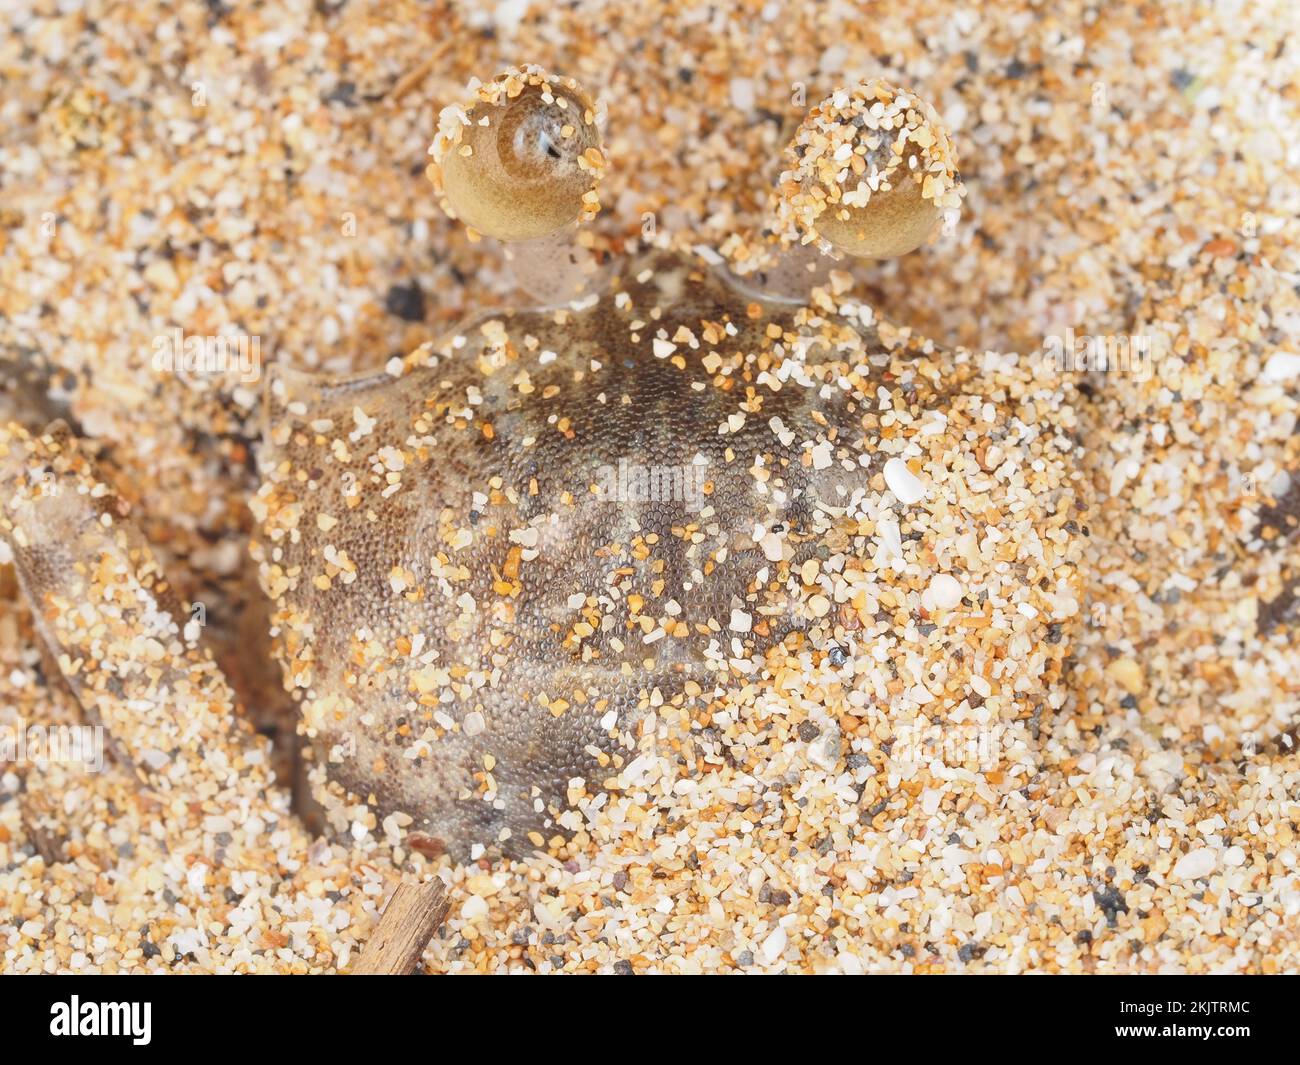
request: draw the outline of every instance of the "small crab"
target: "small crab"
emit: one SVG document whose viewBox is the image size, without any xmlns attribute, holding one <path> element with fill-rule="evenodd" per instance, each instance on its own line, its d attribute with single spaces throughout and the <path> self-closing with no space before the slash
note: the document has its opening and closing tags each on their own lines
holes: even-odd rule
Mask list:
<svg viewBox="0 0 1300 1065">
<path fill-rule="evenodd" d="M 481 315 L 373 373 L 326 379 L 277 364 L 268 375 L 253 554 L 272 605 L 272 642 L 314 750 L 318 797 L 370 804 L 379 819 L 396 815 L 429 852 L 542 851 L 585 829 L 576 800 L 642 787 L 638 756 L 667 714 L 727 732 L 726 692 L 752 685 L 779 702 L 790 670 L 821 675 L 839 692 L 808 756 L 833 767 L 841 756 L 835 717 L 867 707 L 922 707 L 933 722 L 991 719 L 1021 734 L 1048 704 L 1062 668 L 1077 572 L 1072 442 L 1047 403 L 1000 378 L 997 365 L 889 326 L 855 299 L 838 257 L 896 257 L 928 240 L 961 202 L 953 146 L 932 109 L 912 93 L 873 80 L 833 93 L 798 127 L 772 198 L 770 256 L 740 275 L 707 249 L 694 258 L 654 247 L 623 260 L 598 257 L 582 239 L 581 223 L 599 209 L 602 113 L 576 82 L 525 66 L 470 88 L 470 99 L 443 112 L 430 171 L 445 207 L 479 235 L 503 242 L 534 302 L 518 310 Z M 180 722 L 220 679 L 164 579 L 64 432 L 29 435 L 14 428 L 0 442 L 6 501 L 0 526 L 47 640 L 85 703 L 91 694 L 114 734 L 127 730 L 140 677 L 185 695 Z M 90 587 L 112 583 L 107 571 L 135 573 L 136 603 L 107 628 L 77 615 Z M 892 680 L 869 679 L 864 662 L 891 663 Z M 145 751 L 143 772 L 164 773 L 165 757 Z M 696 754 L 672 750 L 689 776 Z"/>
</svg>

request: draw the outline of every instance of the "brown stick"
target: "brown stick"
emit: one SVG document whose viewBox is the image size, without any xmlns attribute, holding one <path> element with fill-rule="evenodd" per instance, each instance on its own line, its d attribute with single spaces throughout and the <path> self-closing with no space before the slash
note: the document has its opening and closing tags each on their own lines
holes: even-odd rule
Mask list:
<svg viewBox="0 0 1300 1065">
<path fill-rule="evenodd" d="M 388 93 L 390 101 L 394 103 L 398 102 L 410 91 L 425 79 L 434 66 L 435 61 L 431 56 L 400 77 Z"/>
<path fill-rule="evenodd" d="M 441 880 L 436 878 L 417 886 L 403 882 L 398 885 L 382 914 L 377 927 L 363 949 L 356 965 L 352 970 L 353 975 L 406 975 L 412 973 L 419 963 L 425 947 L 445 918 L 449 905 L 446 889 Z"/>
<path fill-rule="evenodd" d="M 50 809 L 49 804 L 28 790 L 18 795 L 21 822 L 30 840 L 47 864 L 55 864 L 69 861 L 65 847 L 66 829 L 61 832 L 59 827 L 49 827 L 43 822 L 52 821 L 58 826 L 59 818 Z"/>
</svg>

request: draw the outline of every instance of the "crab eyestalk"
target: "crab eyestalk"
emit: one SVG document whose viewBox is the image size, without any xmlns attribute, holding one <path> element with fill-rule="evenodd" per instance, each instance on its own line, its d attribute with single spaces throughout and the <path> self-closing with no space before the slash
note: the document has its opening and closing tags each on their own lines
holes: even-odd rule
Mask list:
<svg viewBox="0 0 1300 1065">
<path fill-rule="evenodd" d="M 468 102 L 443 109 L 436 138 L 429 151 L 434 160 L 428 172 L 441 195 L 444 211 L 467 224 L 471 231 L 504 241 L 525 288 L 567 289 L 571 280 L 581 289 L 584 274 L 590 274 L 590 254 L 577 244 L 578 228 L 600 210 L 597 187 L 605 166 L 599 126 L 601 113 L 575 79 L 553 75 L 532 65 L 507 70 L 486 84 L 471 83 Z"/>
<path fill-rule="evenodd" d="M 820 248 L 870 260 L 904 255 L 929 240 L 945 219 L 955 223 L 963 193 L 951 138 L 933 108 L 914 94 L 878 78 L 833 93 L 810 111 L 786 150 L 787 167 L 778 184 L 776 230 L 785 243 L 816 243 Z"/>
</svg>

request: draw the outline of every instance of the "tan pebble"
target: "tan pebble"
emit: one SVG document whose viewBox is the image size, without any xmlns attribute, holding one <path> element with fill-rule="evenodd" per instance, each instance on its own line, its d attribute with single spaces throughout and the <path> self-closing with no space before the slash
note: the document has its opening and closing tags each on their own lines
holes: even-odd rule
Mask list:
<svg viewBox="0 0 1300 1065">
<path fill-rule="evenodd" d="M 1137 695 L 1143 690 L 1144 680 L 1141 668 L 1133 659 L 1125 657 L 1114 660 L 1107 668 L 1108 675 L 1126 691 L 1130 694 Z"/>
</svg>

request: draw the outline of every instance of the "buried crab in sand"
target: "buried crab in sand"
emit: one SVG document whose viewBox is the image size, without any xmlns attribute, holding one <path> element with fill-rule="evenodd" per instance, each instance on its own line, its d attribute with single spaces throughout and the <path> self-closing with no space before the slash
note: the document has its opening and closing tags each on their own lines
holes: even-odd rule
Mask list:
<svg viewBox="0 0 1300 1065">
<path fill-rule="evenodd" d="M 254 550 L 273 609 L 273 643 L 315 749 L 320 799 L 370 803 L 378 820 L 397 817 L 421 848 L 455 856 L 559 847 L 585 824 L 579 801 L 603 803 L 633 787 L 654 758 L 686 756 L 656 725 L 668 714 L 727 729 L 734 691 L 750 687 L 773 706 L 808 682 L 826 695 L 798 713 L 811 757 L 833 767 L 845 757 L 844 731 L 875 715 L 896 728 L 943 723 L 1001 729 L 995 767 L 988 765 L 991 796 L 1025 786 L 1040 718 L 1050 712 L 1067 642 L 1059 634 L 1078 617 L 1075 558 L 1081 513 L 1072 466 L 1071 413 L 1052 395 L 1000 374 L 998 363 L 899 332 L 847 297 L 833 257 L 901 255 L 930 237 L 961 197 L 952 146 L 932 109 L 914 95 L 877 80 L 834 93 L 798 129 L 774 198 L 772 264 L 740 278 L 705 260 L 664 253 L 598 264 L 576 238 L 581 220 L 595 211 L 603 156 L 596 108 L 576 83 L 527 67 L 505 73 L 444 112 L 430 170 L 450 212 L 509 247 L 549 298 L 545 306 L 480 316 L 375 373 L 330 380 L 275 366 L 268 381 Z M 5 533 L 43 632 L 77 694 L 104 721 L 143 775 L 167 773 L 177 751 L 131 748 L 132 715 L 174 712 L 180 749 L 199 726 L 193 705 L 224 685 L 181 607 L 165 602 L 165 581 L 65 432 L 7 435 Z M 698 492 L 611 493 L 608 470 L 629 466 L 680 471 Z"/>
<path fill-rule="evenodd" d="M 433 28 L 404 41 L 405 20 L 318 5 L 298 22 L 329 27 L 267 66 L 262 22 L 209 12 L 232 27 L 241 77 L 195 114 L 190 96 L 121 94 L 144 54 L 165 69 L 173 37 L 91 55 L 90 89 L 46 102 L 41 77 L 9 103 L 32 116 L 34 147 L 1 158 L 0 276 L 0 340 L 24 373 L 0 385 L 5 431 L 0 549 L 0 742 L 56 729 L 108 736 L 101 774 L 49 758 L 0 766 L 0 940 L 6 971 L 363 971 L 393 880 L 446 881 L 454 905 L 422 956 L 433 971 L 1278 969 L 1294 958 L 1295 753 L 1245 744 L 1294 719 L 1291 574 L 1294 399 L 1275 334 L 1294 302 L 1283 238 L 1231 239 L 1259 173 L 1287 182 L 1219 93 L 1275 118 L 1263 92 L 1172 43 L 1135 65 L 1095 39 L 1081 56 L 1050 35 L 1086 24 L 991 11 L 980 17 L 1015 40 L 969 39 L 966 12 L 942 35 L 876 20 L 780 30 L 757 20 L 735 41 L 690 13 L 647 4 L 615 33 L 627 52 L 590 39 L 591 14 L 556 10 L 515 38 Z M 1169 339 L 1135 374 L 1038 356 L 1055 335 Z M 935 116 L 908 92 L 851 79 L 877 63 L 936 94 L 959 131 L 973 193 L 958 226 L 956 160 Z M 605 91 L 610 121 L 576 83 L 524 68 L 460 96 L 456 82 L 509 54 L 538 55 Z M 1243 33 L 1263 49 L 1249 76 L 1286 62 L 1259 15 Z M 448 99 L 433 152 L 437 197 L 420 178 L 435 114 Z M 43 57 L 36 23 L 19 34 L 25 67 Z M 1119 9 L 1097 26 L 1103 41 L 1138 24 Z M 828 97 L 810 112 L 792 90 L 806 78 Z M 878 264 L 936 232 L 934 249 Z M 1111 108 L 1086 91 L 1103 70 Z M 347 37 L 367 54 L 317 52 Z M 1200 106 L 1181 66 L 1205 77 Z M 387 92 L 360 71 L 394 71 Z M 1224 149 L 1213 176 L 1197 152 Z"/>
</svg>

